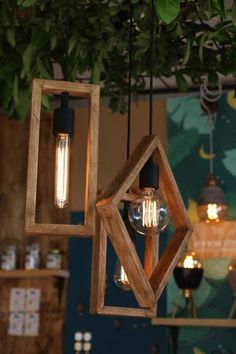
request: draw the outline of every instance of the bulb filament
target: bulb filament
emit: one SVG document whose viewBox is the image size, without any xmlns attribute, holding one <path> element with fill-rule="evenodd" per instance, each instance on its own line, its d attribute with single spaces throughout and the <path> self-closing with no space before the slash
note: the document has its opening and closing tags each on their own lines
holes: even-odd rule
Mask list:
<svg viewBox="0 0 236 354">
<path fill-rule="evenodd" d="M 142 225 L 145 227 L 155 227 L 158 225 L 159 219 L 159 211 L 157 207 L 157 204 L 155 200 L 152 200 L 153 196 L 153 193 L 154 189 L 152 188 L 145 188 L 144 191 L 144 200 L 142 204 L 143 211 L 142 216 Z"/>
<path fill-rule="evenodd" d="M 121 266 L 120 279 L 121 282 L 125 285 L 129 285 L 129 281 L 127 276 L 124 270 L 123 266 Z"/>
<path fill-rule="evenodd" d="M 56 138 L 56 145 L 55 168 L 55 194 L 54 199 L 55 205 L 59 208 L 65 208 L 68 203 L 69 181 L 69 159 L 70 147 L 69 149 L 70 138 L 68 134 L 58 134 Z"/>
</svg>

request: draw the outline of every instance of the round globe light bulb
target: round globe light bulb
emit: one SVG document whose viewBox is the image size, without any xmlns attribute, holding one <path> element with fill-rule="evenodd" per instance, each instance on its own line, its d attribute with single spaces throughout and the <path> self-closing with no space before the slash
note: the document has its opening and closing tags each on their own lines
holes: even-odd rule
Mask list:
<svg viewBox="0 0 236 354">
<path fill-rule="evenodd" d="M 149 230 L 156 234 L 157 234 L 165 229 L 168 223 L 169 219 L 169 211 L 167 206 L 158 191 L 153 188 L 144 188 L 141 195 L 136 198 L 130 205 L 128 213 L 130 223 L 135 230 L 140 234 L 145 235 Z"/>
</svg>

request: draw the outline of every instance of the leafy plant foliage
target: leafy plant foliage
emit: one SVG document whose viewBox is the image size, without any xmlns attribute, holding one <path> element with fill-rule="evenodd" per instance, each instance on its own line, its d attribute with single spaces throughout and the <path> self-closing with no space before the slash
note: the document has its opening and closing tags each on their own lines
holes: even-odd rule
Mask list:
<svg viewBox="0 0 236 354">
<path fill-rule="evenodd" d="M 232 8 L 226 9 L 223 0 L 155 0 L 155 50 L 154 73 L 155 77 L 167 78 L 175 75 L 178 89 L 182 91 L 187 90 L 187 78 L 191 79 L 195 84 L 199 84 L 204 75 L 208 75 L 209 82 L 214 85 L 219 74 L 235 74 L 236 68 L 236 1 L 233 2 Z M 67 0 L 3 0 L 0 5 L 0 104 L 9 116 L 19 119 L 24 119 L 30 103 L 32 77 L 53 79 L 58 68 L 65 68 L 65 22 L 68 11 Z M 70 31 L 69 42 L 69 81 L 79 80 L 87 73 L 88 80 L 92 83 L 101 83 L 103 94 L 110 97 L 110 106 L 114 111 L 124 112 L 126 108 L 125 99 L 127 92 L 127 82 L 129 35 L 129 0 L 69 0 Z M 134 93 L 144 88 L 144 78 L 148 75 L 150 67 L 150 34 L 151 0 L 131 0 L 133 7 L 133 40 L 132 89 Z M 44 107 L 50 108 L 50 100 L 46 95 L 43 100 Z"/>
</svg>

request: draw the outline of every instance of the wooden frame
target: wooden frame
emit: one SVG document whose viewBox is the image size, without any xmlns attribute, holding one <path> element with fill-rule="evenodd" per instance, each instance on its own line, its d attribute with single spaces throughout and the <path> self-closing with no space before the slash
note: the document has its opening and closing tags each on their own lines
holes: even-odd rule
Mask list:
<svg viewBox="0 0 236 354">
<path fill-rule="evenodd" d="M 93 250 L 92 278 L 91 283 L 91 313 L 132 316 L 154 317 L 156 303 L 162 292 L 188 241 L 192 231 L 190 223 L 181 197 L 163 149 L 159 140 L 156 136 L 152 135 L 143 138 L 110 185 L 103 194 L 101 200 L 96 205 L 100 221 L 98 227 L 98 231 L 94 239 Z M 176 230 L 173 235 L 158 263 L 157 262 L 157 245 L 158 241 L 146 241 L 145 252 L 145 264 L 143 268 L 134 246 L 130 238 L 119 212 L 118 205 L 121 200 L 130 200 L 134 198 L 133 194 L 129 196 L 126 192 L 130 187 L 146 162 L 153 153 L 157 163 L 160 167 L 160 189 L 168 205 Z M 107 235 L 108 235 L 120 261 L 123 266 L 128 278 L 136 299 L 140 307 L 136 309 L 108 306 L 104 306 L 105 288 L 106 242 Z"/>
<path fill-rule="evenodd" d="M 228 319 L 216 318 L 212 319 L 208 318 L 163 318 L 159 317 L 161 318 L 153 318 L 151 321 L 152 325 L 161 326 L 189 326 L 210 327 L 236 327 L 236 320 L 234 319 Z"/>
<path fill-rule="evenodd" d="M 95 207 L 97 192 L 98 149 L 98 136 L 99 114 L 99 95 L 100 89 L 98 85 L 93 85 L 50 80 L 34 79 L 33 83 L 30 133 L 29 143 L 28 166 L 26 203 L 25 224 L 25 232 L 32 234 L 50 235 L 77 236 L 91 236 L 95 234 Z M 90 99 L 90 106 L 89 129 L 87 137 L 87 155 L 86 176 L 85 199 L 85 220 L 83 225 L 55 224 L 36 223 L 36 209 L 37 187 L 38 162 L 39 146 L 40 121 L 41 107 L 41 97 L 42 93 L 47 93 L 59 95 L 63 92 L 68 92 L 70 96 L 86 97 Z"/>
</svg>

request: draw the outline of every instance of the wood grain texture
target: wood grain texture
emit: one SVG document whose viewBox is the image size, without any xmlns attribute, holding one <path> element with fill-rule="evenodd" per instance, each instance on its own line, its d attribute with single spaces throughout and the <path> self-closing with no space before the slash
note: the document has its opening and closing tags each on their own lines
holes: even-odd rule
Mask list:
<svg viewBox="0 0 236 354">
<path fill-rule="evenodd" d="M 34 79 L 40 87 L 42 92 L 45 93 L 51 93 L 56 95 L 60 95 L 63 92 L 68 92 L 70 96 L 81 97 L 91 97 L 91 95 L 94 91 L 99 90 L 99 86 L 90 84 L 86 84 L 77 82 L 73 82 L 52 80 L 38 79 Z"/>
<path fill-rule="evenodd" d="M 232 327 L 236 327 L 236 320 L 223 319 L 219 318 L 210 319 L 208 318 L 153 318 L 151 321 L 152 325 L 159 326 L 186 326 L 213 327 L 226 327 L 230 328 Z"/>
<path fill-rule="evenodd" d="M 31 111 L 30 130 L 29 139 L 28 162 L 27 177 L 26 198 L 25 221 L 25 227 L 26 233 L 30 225 L 35 222 L 36 206 L 37 181 L 38 165 L 39 136 L 40 128 L 41 102 L 41 88 L 38 82 L 35 80 L 33 81 L 32 96 L 32 106 Z"/>
<path fill-rule="evenodd" d="M 95 314 L 102 308 L 104 307 L 105 294 L 106 282 L 106 271 L 107 249 L 107 234 L 102 222 L 97 217 L 97 230 L 96 235 L 93 239 L 93 249 L 92 260 L 91 281 L 91 285 L 90 308 L 90 313 Z"/>
<path fill-rule="evenodd" d="M 160 168 L 160 189 L 163 196 L 168 205 L 171 215 L 172 220 L 176 228 L 176 229 L 180 229 L 185 228 L 191 229 L 191 224 L 180 193 L 174 177 L 170 167 L 165 153 L 159 140 L 158 141 L 158 147 L 154 153 L 155 157 L 155 161 L 156 161 Z"/>
<path fill-rule="evenodd" d="M 157 265 L 159 252 L 159 234 L 157 235 L 153 234 L 153 233 L 150 229 L 149 231 L 145 236 L 145 244 L 144 263 L 144 268 L 146 276 L 150 279 L 153 273 L 153 272 Z"/>
<path fill-rule="evenodd" d="M 33 81 L 32 102 L 31 119 L 29 145 L 28 164 L 27 192 L 26 199 L 25 228 L 27 234 L 44 235 L 83 236 L 93 236 L 95 233 L 95 206 L 97 190 L 98 149 L 99 105 L 99 86 L 95 85 L 90 85 L 79 83 L 73 83 L 61 81 L 34 79 Z M 62 223 L 54 224 L 42 222 L 37 222 L 36 218 L 37 196 L 38 171 L 39 149 L 39 142 L 41 111 L 41 93 L 48 93 L 59 94 L 67 91 L 70 95 L 82 97 L 86 96 L 90 98 L 90 108 L 89 125 L 87 141 L 87 154 L 86 175 L 85 198 L 85 220 L 83 225 L 69 225 Z"/>
<path fill-rule="evenodd" d="M 170 275 L 173 271 L 180 257 L 187 245 L 187 243 L 191 235 L 192 231 L 187 229 L 185 230 L 176 230 L 172 236 L 159 261 L 151 277 L 150 283 L 156 295 L 156 299 L 160 297 L 166 285 Z"/>
<path fill-rule="evenodd" d="M 145 308 L 153 309 L 177 263 L 188 241 L 192 231 L 190 223 L 180 194 L 163 149 L 159 140 L 156 136 L 147 136 L 143 138 L 124 165 L 102 195 L 96 205 L 97 210 L 100 217 L 120 261 L 129 280 L 133 292 L 140 307 Z M 174 222 L 176 229 L 158 264 L 158 237 L 155 238 L 150 229 L 150 235 L 146 235 L 144 265 L 144 269 L 141 263 L 138 255 L 128 233 L 119 211 L 119 203 L 123 198 L 129 199 L 127 191 L 148 159 L 155 152 L 156 161 L 160 167 L 160 181 L 161 191 L 165 198 Z M 96 244 L 95 247 L 99 247 L 99 243 Z M 111 312 L 115 313 L 114 307 Z M 101 311 L 102 307 L 96 310 Z M 130 201 L 135 196 L 132 195 Z"/>
<path fill-rule="evenodd" d="M 0 279 L 10 279 L 29 278 L 27 279 L 34 278 L 49 278 L 54 277 L 69 278 L 69 273 L 67 270 L 59 269 L 37 269 L 33 270 L 17 269 L 18 270 L 8 271 L 0 270 Z"/>
<path fill-rule="evenodd" d="M 156 316 L 156 306 L 147 309 L 145 308 L 132 308 L 112 306 L 106 306 L 104 302 L 105 300 L 106 276 L 106 264 L 107 242 L 107 233 L 105 228 L 102 222 L 98 220 L 97 225 L 97 230 L 96 237 L 93 238 L 93 260 L 92 264 L 91 285 L 90 310 L 90 314 L 96 314 L 116 316 L 143 317 L 147 317 L 151 318 Z"/>
<path fill-rule="evenodd" d="M 146 276 L 142 265 L 135 249 L 135 247 L 128 233 L 121 216 L 119 210 L 115 207 L 97 207 L 97 209 L 104 225 L 114 248 L 119 259 L 125 271 L 130 283 L 131 287 L 138 302 L 141 307 L 151 307 L 155 305 L 155 299 L 154 294 L 148 280 Z M 119 238 L 116 236 L 119 235 Z"/>
<path fill-rule="evenodd" d="M 105 306 L 99 310 L 98 313 L 104 315 L 116 316 L 135 317 L 139 317 L 152 318 L 156 316 L 156 310 L 155 306 L 153 309 L 143 309 L 139 308 L 135 309 L 135 308 L 122 307 L 110 306 Z"/>
<path fill-rule="evenodd" d="M 135 179 L 144 165 L 155 149 L 158 140 L 156 136 L 151 135 L 149 136 L 144 136 L 133 152 L 118 173 L 112 182 L 104 192 L 103 195 L 103 201 L 105 202 L 110 199 L 115 206 L 124 197 L 126 192 L 132 184 Z"/>
</svg>

